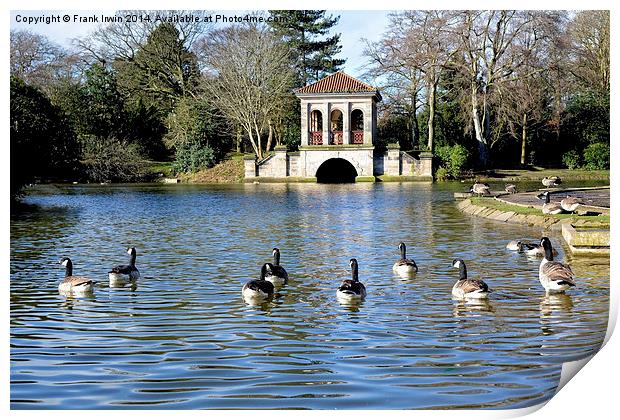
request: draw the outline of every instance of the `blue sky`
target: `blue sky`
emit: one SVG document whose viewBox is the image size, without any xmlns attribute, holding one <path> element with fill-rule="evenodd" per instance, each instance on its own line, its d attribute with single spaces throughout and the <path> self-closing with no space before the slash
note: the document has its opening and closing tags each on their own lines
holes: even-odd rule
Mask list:
<svg viewBox="0 0 620 420">
<path fill-rule="evenodd" d="M 346 58 L 345 71 L 354 76 L 359 76 L 364 72 L 361 68 L 365 60 L 362 53 L 364 45 L 360 40 L 364 38 L 371 40 L 378 40 L 385 29 L 388 21 L 387 16 L 389 11 L 341 11 L 336 10 L 327 12 L 333 15 L 340 15 L 340 21 L 332 32 L 341 33 L 342 52 L 339 58 Z M 71 38 L 85 36 L 97 26 L 97 24 L 73 23 L 30 24 L 16 22 L 17 15 L 26 16 L 56 15 L 75 14 L 70 11 L 11 11 L 11 29 L 26 29 L 46 35 L 55 42 L 67 47 L 71 45 Z M 114 15 L 113 11 L 96 10 L 98 11 L 80 11 L 75 13 L 84 16 L 91 14 L 102 15 Z M 244 12 L 226 12 L 226 14 L 239 14 Z"/>
</svg>

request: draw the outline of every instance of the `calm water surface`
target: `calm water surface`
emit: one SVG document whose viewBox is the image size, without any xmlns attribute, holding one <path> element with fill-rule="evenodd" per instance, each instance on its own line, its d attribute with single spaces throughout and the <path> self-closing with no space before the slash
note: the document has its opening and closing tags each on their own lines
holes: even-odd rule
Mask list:
<svg viewBox="0 0 620 420">
<path fill-rule="evenodd" d="M 62 187 L 28 197 L 29 208 L 12 214 L 10 278 L 11 407 L 15 409 L 174 408 L 311 408 L 315 409 L 514 408 L 539 403 L 551 397 L 558 382 L 561 363 L 593 354 L 601 346 L 608 321 L 609 259 L 573 258 L 566 254 L 559 236 L 550 235 L 561 260 L 571 263 L 579 286 L 564 296 L 546 297 L 538 281 L 538 261 L 505 250 L 507 240 L 541 237 L 541 229 L 494 222 L 463 215 L 456 208 L 451 192 L 465 189 L 461 184 L 392 183 L 344 185 L 124 186 Z M 241 299 L 241 285 L 259 274 L 261 264 L 270 260 L 273 246 L 278 246 L 291 281 L 273 300 L 260 306 L 249 306 Z M 450 264 L 455 256 L 465 259 L 470 276 L 483 278 L 495 291 L 488 303 L 462 303 L 451 299 L 450 290 L 459 273 Z M 64 255 L 73 258 L 76 273 L 97 281 L 93 297 L 67 299 L 56 292 L 64 270 L 55 262 Z M 359 307 L 340 306 L 334 293 L 341 280 L 349 277 L 348 262 L 351 257 L 359 259 L 361 280 L 367 285 L 368 297 Z M 142 274 L 135 290 L 108 288 L 107 270 L 126 260 L 125 247 L 132 245 L 138 249 L 137 265 Z M 401 240 L 408 244 L 408 254 L 417 261 L 420 271 L 415 278 L 403 279 L 390 272 Z"/>
</svg>

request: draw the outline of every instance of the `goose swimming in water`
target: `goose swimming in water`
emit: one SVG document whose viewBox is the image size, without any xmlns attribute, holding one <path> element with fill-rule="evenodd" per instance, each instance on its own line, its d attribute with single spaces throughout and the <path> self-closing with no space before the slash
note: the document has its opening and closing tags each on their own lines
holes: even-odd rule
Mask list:
<svg viewBox="0 0 620 420">
<path fill-rule="evenodd" d="M 419 270 L 414 260 L 406 258 L 406 246 L 404 242 L 400 242 L 399 247 L 401 258 L 393 264 L 393 271 L 399 274 L 403 275 L 407 275 L 415 273 Z"/>
<path fill-rule="evenodd" d="M 269 263 L 266 263 L 262 266 L 259 280 L 250 280 L 242 287 L 242 294 L 245 299 L 253 300 L 258 299 L 265 299 L 274 294 L 274 284 L 266 280 L 266 276 L 271 272 L 273 265 Z"/>
<path fill-rule="evenodd" d="M 556 176 L 551 176 L 553 177 L 544 177 L 541 182 L 546 188 L 553 187 L 560 185 L 562 183 L 561 178 Z"/>
<path fill-rule="evenodd" d="M 513 240 L 509 242 L 506 246 L 506 248 L 512 251 L 517 251 L 520 253 L 524 253 L 531 256 L 543 256 L 544 252 L 543 248 L 537 243 L 533 243 Z M 557 251 L 553 249 L 554 256 L 557 255 Z"/>
<path fill-rule="evenodd" d="M 459 269 L 459 280 L 453 285 L 452 292 L 453 297 L 460 299 L 468 298 L 477 299 L 486 299 L 491 291 L 488 286 L 484 281 L 477 279 L 469 279 L 467 276 L 467 270 L 464 261 L 459 258 L 453 260 L 452 266 Z"/>
<path fill-rule="evenodd" d="M 272 252 L 273 258 L 273 263 L 265 278 L 265 280 L 272 282 L 276 287 L 280 287 L 287 283 L 288 279 L 288 275 L 286 271 L 280 264 L 280 250 L 277 248 L 273 248 Z"/>
<path fill-rule="evenodd" d="M 551 242 L 548 237 L 543 237 L 541 240 L 541 245 L 545 251 L 545 255 L 539 267 L 539 279 L 541 284 L 548 293 L 561 293 L 573 286 L 575 286 L 574 275 L 570 267 L 562 263 L 553 261 L 553 254 Z"/>
<path fill-rule="evenodd" d="M 547 191 L 536 196 L 538 198 L 545 201 L 542 207 L 542 214 L 551 214 L 553 215 L 563 213 L 564 211 L 559 203 L 550 203 L 550 196 L 548 191 Z"/>
<path fill-rule="evenodd" d="M 73 266 L 72 262 L 69 258 L 63 257 L 58 263 L 65 267 L 65 277 L 60 283 L 58 289 L 59 293 L 67 295 L 72 294 L 78 294 L 89 293 L 93 291 L 93 281 L 85 277 L 77 276 L 73 276 Z"/>
<path fill-rule="evenodd" d="M 364 285 L 359 281 L 358 274 L 358 262 L 354 257 L 349 263 L 352 272 L 352 276 L 351 280 L 344 280 L 341 284 L 337 290 L 337 295 L 338 299 L 346 301 L 360 300 L 366 297 L 366 289 Z"/>
<path fill-rule="evenodd" d="M 140 274 L 138 270 L 135 265 L 136 259 L 136 251 L 135 247 L 131 247 L 127 249 L 127 252 L 130 256 L 130 260 L 129 264 L 125 265 L 120 265 L 113 267 L 111 271 L 109 271 L 109 279 L 111 287 L 124 285 L 127 282 L 132 282 L 140 278 Z"/>
</svg>

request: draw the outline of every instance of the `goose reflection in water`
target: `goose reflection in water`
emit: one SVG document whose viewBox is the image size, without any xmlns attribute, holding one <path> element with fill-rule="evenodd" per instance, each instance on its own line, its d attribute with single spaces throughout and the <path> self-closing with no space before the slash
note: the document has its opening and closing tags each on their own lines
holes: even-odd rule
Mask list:
<svg viewBox="0 0 620 420">
<path fill-rule="evenodd" d="M 573 301 L 571 295 L 558 293 L 556 294 L 546 294 L 541 299 L 540 304 L 541 324 L 546 322 L 553 323 L 560 322 L 564 316 L 566 316 L 572 313 L 573 305 Z"/>
<path fill-rule="evenodd" d="M 482 316 L 484 314 L 495 314 L 495 308 L 491 304 L 488 299 L 465 299 L 463 300 L 453 300 L 454 304 L 453 311 L 453 316 L 457 318 L 470 318 Z"/>
</svg>

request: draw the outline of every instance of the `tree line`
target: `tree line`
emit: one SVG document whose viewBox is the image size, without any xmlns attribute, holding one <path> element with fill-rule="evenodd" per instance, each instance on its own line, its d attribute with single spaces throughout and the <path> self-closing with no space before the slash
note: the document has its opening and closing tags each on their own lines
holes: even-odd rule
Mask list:
<svg viewBox="0 0 620 420">
<path fill-rule="evenodd" d="M 300 140 L 300 105 L 292 91 L 342 68 L 340 35 L 333 31 L 340 18 L 319 10 L 259 12 L 277 18 L 267 25 L 254 20 L 229 26 L 216 26 L 201 18 L 188 22 L 116 22 L 101 26 L 87 36 L 73 40 L 72 48 L 65 48 L 36 33 L 19 30 L 10 31 L 11 100 L 11 194 L 16 196 L 24 185 L 39 178 L 76 179 L 99 182 L 143 180 L 148 174 L 148 161 L 172 161 L 174 172 L 189 172 L 213 166 L 229 152 L 252 152 L 260 161 L 278 144 L 295 150 Z M 535 164 L 601 168 L 609 166 L 609 13 L 605 11 L 407 11 L 391 13 L 384 35 L 377 41 L 364 41 L 365 79 L 380 88 L 384 99 L 379 108 L 379 148 L 398 141 L 404 149 L 428 149 L 436 154 L 441 177 L 458 177 L 464 168 Z M 172 16 L 186 11 L 156 12 Z"/>
<path fill-rule="evenodd" d="M 147 174 L 147 161 L 172 161 L 174 172 L 194 171 L 212 166 L 230 151 L 250 151 L 260 160 L 278 143 L 295 148 L 300 142 L 300 111 L 293 90 L 338 70 L 345 61 L 335 57 L 340 51 L 340 34 L 330 34 L 339 19 L 322 11 L 268 11 L 275 19 L 268 25 L 251 19 L 242 24 L 218 27 L 199 18 L 189 22 L 115 22 L 101 26 L 85 37 L 73 40 L 74 48 L 64 48 L 41 35 L 26 31 L 11 31 L 11 129 L 12 195 L 16 196 L 24 185 L 39 178 L 69 178 L 100 182 L 142 180 Z M 172 16 L 185 11 L 157 11 Z M 195 16 L 207 13 L 192 11 Z M 42 164 L 30 165 L 35 159 Z"/>
<path fill-rule="evenodd" d="M 379 137 L 389 141 L 400 141 L 402 147 L 426 149 L 435 152 L 447 175 L 458 175 L 449 170 L 453 159 L 482 169 L 490 166 L 565 165 L 573 169 L 584 165 L 592 169 L 609 168 L 609 110 L 610 64 L 609 11 L 504 11 L 404 11 L 390 14 L 388 28 L 379 41 L 365 41 L 365 54 L 369 58 L 365 76 L 374 78 L 381 87 L 384 99 Z"/>
</svg>

